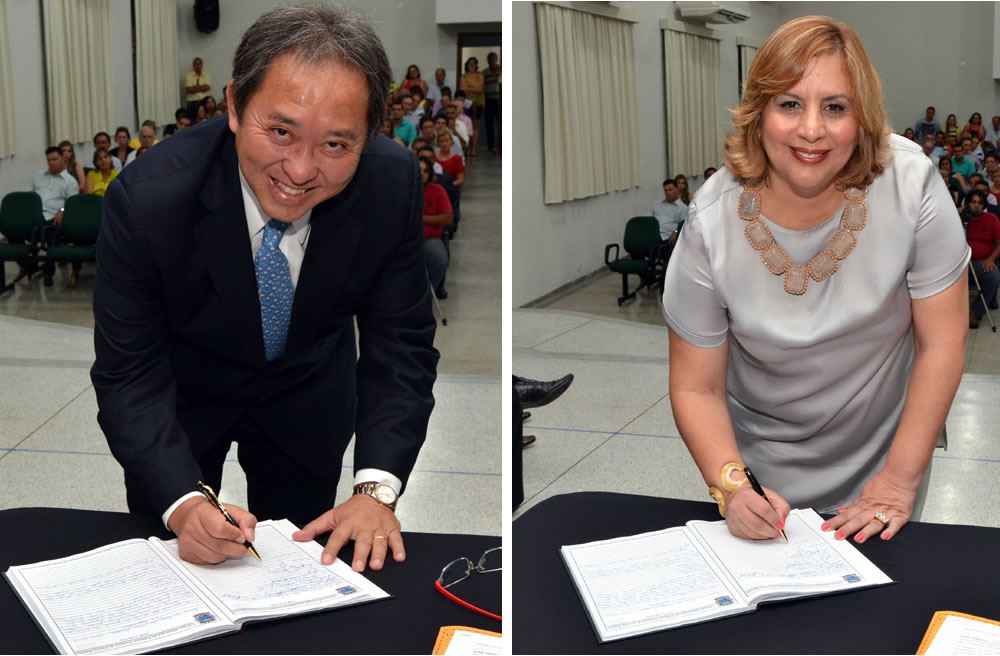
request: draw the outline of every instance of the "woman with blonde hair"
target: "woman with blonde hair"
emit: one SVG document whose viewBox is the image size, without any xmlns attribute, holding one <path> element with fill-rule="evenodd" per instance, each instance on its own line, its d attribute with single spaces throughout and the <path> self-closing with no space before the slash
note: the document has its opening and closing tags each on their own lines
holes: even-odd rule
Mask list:
<svg viewBox="0 0 1000 656">
<path fill-rule="evenodd" d="M 856 33 L 847 25 L 811 15 L 785 23 L 765 43 L 754 58 L 740 105 L 732 110 L 733 129 L 726 139 L 726 166 L 704 183 L 692 199 L 687 219 L 669 263 L 664 292 L 664 314 L 669 326 L 670 395 L 678 428 L 732 534 L 747 539 L 777 538 L 791 507 L 810 507 L 835 516 L 822 525 L 838 539 L 894 538 L 908 520 L 918 518 L 925 497 L 931 457 L 962 374 L 968 315 L 967 270 L 970 255 L 955 208 L 939 173 L 917 145 L 893 134 L 886 118 L 881 81 Z M 746 466 L 764 486 L 769 502 L 748 486 Z"/>
<path fill-rule="evenodd" d="M 58 146 L 65 162 L 65 169 L 74 179 L 78 185 L 79 193 L 84 193 L 86 177 L 83 165 L 76 161 L 75 156 L 75 150 L 72 142 L 66 140 L 59 142 Z"/>
</svg>

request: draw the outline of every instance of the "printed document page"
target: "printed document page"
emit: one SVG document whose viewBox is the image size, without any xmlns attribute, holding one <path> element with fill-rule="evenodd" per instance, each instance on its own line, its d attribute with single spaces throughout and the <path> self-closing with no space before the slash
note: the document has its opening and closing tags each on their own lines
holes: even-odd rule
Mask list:
<svg viewBox="0 0 1000 656">
<path fill-rule="evenodd" d="M 832 532 L 824 532 L 820 529 L 823 519 L 812 509 L 790 511 L 785 528 L 788 544 L 779 537 L 771 540 L 745 540 L 731 535 L 725 521 L 714 522 L 692 521 L 687 524 L 716 556 L 724 569 L 737 583 L 743 594 L 753 602 L 822 593 L 893 582 L 846 540 L 836 540 Z"/>
<path fill-rule="evenodd" d="M 353 604 L 364 601 L 388 597 L 386 593 L 338 559 L 330 566 L 321 565 L 322 546 L 312 541 L 295 543 L 290 535 L 299 529 L 287 520 L 261 522 L 256 526 L 254 545 L 261 556 L 260 562 L 249 555 L 239 559 L 231 559 L 216 565 L 203 566 L 180 561 L 176 539 L 167 542 L 155 541 L 170 553 L 196 580 L 200 587 L 238 622 Z"/>
<path fill-rule="evenodd" d="M 697 622 L 750 610 L 745 598 L 738 596 L 715 565 L 701 554 L 682 526 L 629 537 L 562 547 L 562 554 L 600 639 L 606 641 Z"/>
<path fill-rule="evenodd" d="M 190 588 L 170 563 L 145 540 L 128 540 L 66 558 L 10 568 L 8 577 L 60 653 L 136 653 L 190 641 L 195 636 L 203 636 L 235 630 L 214 605 Z"/>
<path fill-rule="evenodd" d="M 937 611 L 934 616 L 929 630 L 917 653 L 929 656 L 994 656 L 1000 653 L 1000 622 L 961 613 Z"/>
</svg>

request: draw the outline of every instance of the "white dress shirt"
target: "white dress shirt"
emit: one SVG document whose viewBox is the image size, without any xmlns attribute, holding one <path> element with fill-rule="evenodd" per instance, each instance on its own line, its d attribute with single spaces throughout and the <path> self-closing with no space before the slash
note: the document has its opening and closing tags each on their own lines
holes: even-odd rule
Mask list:
<svg viewBox="0 0 1000 656">
<path fill-rule="evenodd" d="M 288 261 L 293 287 L 296 287 L 311 229 L 311 209 L 290 224 L 279 243 L 279 249 L 285 256 Z M 255 257 L 262 243 L 264 228 L 269 219 L 263 212 L 257 199 L 240 169 L 239 174 L 241 184 L 244 208 L 252 253 Z M 402 487 L 402 481 L 390 472 L 372 468 L 359 469 L 355 475 L 355 484 L 373 481 L 383 483 L 391 487 L 398 495 Z M 192 497 L 201 496 L 199 492 L 191 492 L 176 500 L 162 515 L 163 524 L 169 529 L 168 520 L 175 509 L 182 503 Z"/>
</svg>

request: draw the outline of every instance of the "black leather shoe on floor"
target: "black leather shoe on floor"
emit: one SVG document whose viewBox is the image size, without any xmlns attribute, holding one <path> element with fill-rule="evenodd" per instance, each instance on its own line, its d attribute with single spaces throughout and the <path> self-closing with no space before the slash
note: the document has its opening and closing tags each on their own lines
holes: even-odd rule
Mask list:
<svg viewBox="0 0 1000 656">
<path fill-rule="evenodd" d="M 522 448 L 528 447 L 536 441 L 536 436 L 532 435 L 522 435 Z"/>
<path fill-rule="evenodd" d="M 521 400 L 523 408 L 527 409 L 539 407 L 549 404 L 563 394 L 570 385 L 574 379 L 573 374 L 569 374 L 555 381 L 539 381 L 517 377 L 514 387 Z"/>
<path fill-rule="evenodd" d="M 1000 309 L 1000 303 L 998 303 L 997 299 L 993 299 L 993 300 L 989 302 L 988 307 L 990 309 Z"/>
<path fill-rule="evenodd" d="M 434 293 L 438 299 L 443 300 L 448 299 L 448 294 L 443 284 L 435 289 Z"/>
</svg>

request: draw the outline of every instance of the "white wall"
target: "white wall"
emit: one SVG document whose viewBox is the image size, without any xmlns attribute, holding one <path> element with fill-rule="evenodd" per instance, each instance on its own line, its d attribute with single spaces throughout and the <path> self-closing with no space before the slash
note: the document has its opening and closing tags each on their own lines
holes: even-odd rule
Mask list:
<svg viewBox="0 0 1000 656">
<path fill-rule="evenodd" d="M 514 156 L 512 196 L 512 256 L 513 304 L 518 307 L 603 267 L 604 244 L 620 242 L 628 217 L 648 214 L 662 196 L 662 179 L 680 172 L 666 171 L 666 151 L 664 107 L 664 72 L 660 18 L 677 16 L 672 2 L 620 2 L 618 6 L 640 20 L 634 25 L 641 132 L 640 160 L 643 177 L 641 188 L 551 206 L 543 204 L 543 140 L 537 39 L 533 3 L 514 2 L 512 8 L 513 52 L 507 54 L 514 71 L 511 83 L 515 100 L 512 119 L 517 128 L 512 134 Z M 737 26 L 714 27 L 721 40 L 722 66 L 720 119 L 728 126 L 727 108 L 738 101 L 737 36 L 762 40 L 782 22 L 778 5 L 750 3 L 753 19 Z"/>
<path fill-rule="evenodd" d="M 857 31 L 879 72 L 886 90 L 889 119 L 897 133 L 914 126 L 929 104 L 936 107 L 938 119 L 943 127 L 946 114 L 955 113 L 961 129 L 973 112 L 980 112 L 988 126 L 991 115 L 1000 113 L 1000 88 L 993 78 L 994 24 L 994 2 L 863 2 L 802 2 L 782 4 L 788 19 L 802 15 L 821 14 L 846 23 Z"/>
<path fill-rule="evenodd" d="M 501 22 L 501 0 L 436 0 L 436 19 L 438 23 L 460 23 Z"/>
<path fill-rule="evenodd" d="M 38 2 L 7 2 L 7 19 L 9 34 L 0 36 L 9 41 L 13 78 L 16 145 L 16 156 L 0 159 L 0 195 L 28 188 L 34 174 L 45 168 L 45 150 L 47 143 L 45 114 L 38 108 L 45 108 L 45 95 L 42 52 L 40 46 L 42 29 Z"/>
<path fill-rule="evenodd" d="M 387 52 L 395 81 L 401 81 L 409 64 L 417 64 L 424 79 L 432 81 L 435 68 L 444 67 L 448 71 L 447 80 L 454 85 L 458 33 L 469 31 L 500 31 L 499 23 L 469 25 L 464 23 L 441 25 L 435 24 L 436 0 L 338 0 L 337 4 L 358 11 L 370 18 Z M 266 10 L 281 3 L 271 0 L 220 0 L 220 29 L 210 34 L 199 33 L 195 26 L 192 0 L 177 0 L 178 50 L 178 90 L 182 92 L 184 74 L 190 69 L 193 58 L 200 55 L 213 79 L 212 93 L 218 100 L 231 73 L 233 55 L 245 30 Z M 496 10 L 499 21 L 499 5 Z"/>
<path fill-rule="evenodd" d="M 533 4 L 514 2 L 512 12 L 513 52 L 507 55 L 513 61 L 514 126 L 513 206 L 512 303 L 520 307 L 603 267 L 604 244 L 619 243 L 628 217 L 647 213 L 660 198 L 662 178 L 679 172 L 666 171 L 662 50 L 659 18 L 679 18 L 671 2 L 621 2 L 617 5 L 640 19 L 635 28 L 642 142 L 640 156 L 644 177 L 641 188 L 547 207 L 543 202 L 542 124 L 537 41 Z M 727 108 L 738 101 L 737 37 L 761 41 L 788 19 L 816 13 L 846 22 L 858 31 L 886 86 L 889 120 L 898 132 L 915 123 L 928 105 L 935 105 L 942 124 L 947 113 L 955 113 L 962 127 L 974 110 L 983 114 L 986 123 L 993 114 L 1000 114 L 1000 87 L 992 76 L 994 45 L 994 2 L 798 2 L 794 3 L 748 2 L 752 19 L 739 25 L 710 27 L 723 36 L 720 119 L 726 133 L 730 124 Z M 700 184 L 700 178 L 692 179 L 692 189 Z"/>
</svg>

